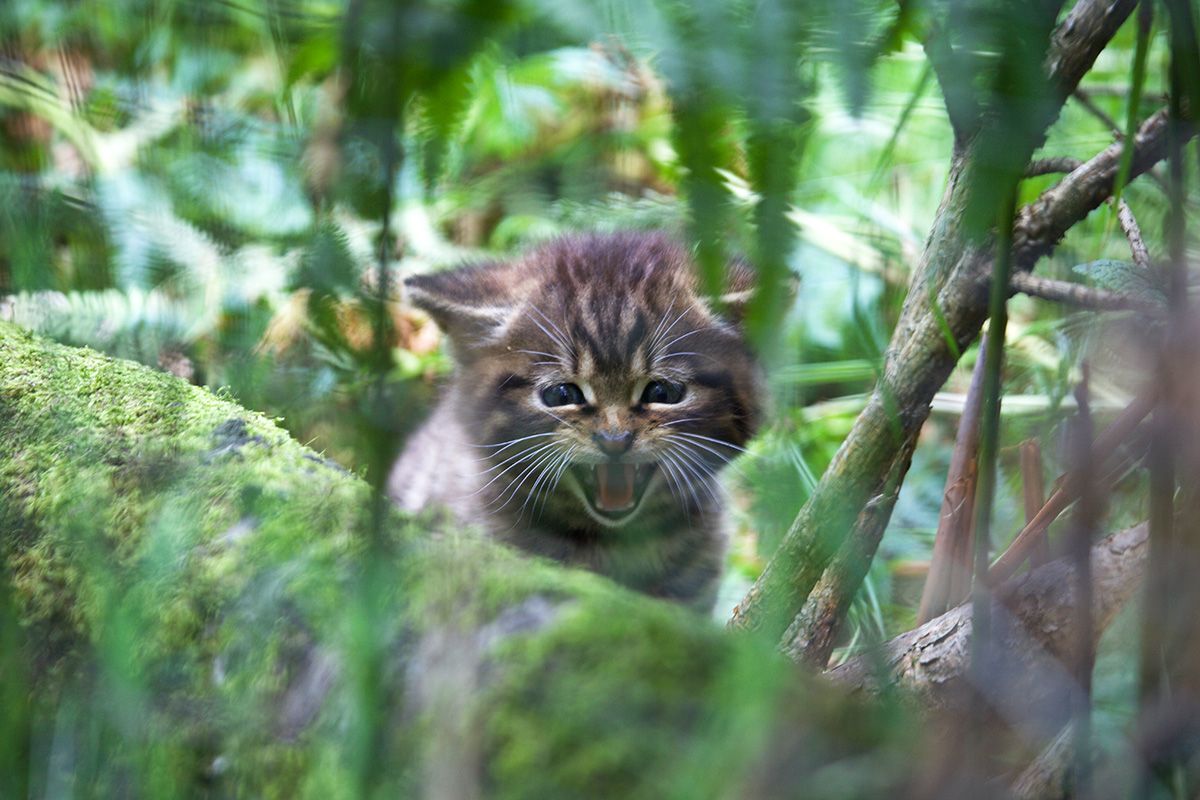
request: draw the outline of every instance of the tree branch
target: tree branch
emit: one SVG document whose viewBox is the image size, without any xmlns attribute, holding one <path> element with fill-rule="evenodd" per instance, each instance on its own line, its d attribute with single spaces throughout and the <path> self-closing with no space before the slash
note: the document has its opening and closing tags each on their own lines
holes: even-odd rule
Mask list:
<svg viewBox="0 0 1200 800">
<path fill-rule="evenodd" d="M 857 519 L 854 527 L 810 594 L 803 608 L 784 635 L 784 653 L 794 660 L 806 663 L 818 669 L 824 669 L 840 634 L 846 614 L 866 575 L 898 496 L 903 477 L 911 462 L 915 442 L 903 449 L 889 474 L 882 491 L 868 503 Z"/>
<path fill-rule="evenodd" d="M 1087 286 L 1081 284 L 1038 277 L 1026 272 L 1013 274 L 1010 284 L 1013 293 L 1020 293 L 1046 300 L 1094 310 L 1135 310 L 1150 314 L 1163 314 L 1162 308 L 1135 296 Z"/>
<path fill-rule="evenodd" d="M 1014 538 L 1005 551 L 992 564 L 989 571 L 989 581 L 995 586 L 1012 577 L 1024 562 L 1038 546 L 1051 524 L 1077 498 L 1079 491 L 1079 477 L 1073 472 L 1067 472 L 1056 481 L 1057 486 L 1050 497 L 1038 512 Z M 1130 437 L 1135 429 L 1150 412 L 1157 399 L 1157 392 L 1147 391 L 1136 397 L 1095 441 L 1092 447 L 1091 461 L 1098 464 L 1103 463 L 1116 449 Z"/>
<path fill-rule="evenodd" d="M 958 226 L 968 190 L 962 179 L 969 154 L 956 158 L 942 205 L 913 280 L 885 359 L 883 375 L 850 432 L 762 574 L 733 613 L 730 627 L 760 631 L 777 641 L 791 623 L 870 498 L 877 495 L 899 452 L 916 436 L 927 417 L 932 398 L 948 376 L 960 354 L 977 335 L 986 314 L 992 251 L 990 244 L 977 242 Z M 1116 143 L 1079 167 L 1021 210 L 1014 225 L 1013 250 L 1015 270 L 1026 273 L 1043 256 L 1050 253 L 1068 229 L 1086 216 L 1111 194 L 1123 144 Z M 1147 119 L 1135 137 L 1131 179 L 1143 173 L 1165 154 L 1166 116 L 1163 111 Z M 1079 59 L 1062 57 L 1059 62 L 1059 82 L 1078 71 Z M 1084 50 L 1099 52 L 1102 44 L 1083 43 Z"/>
<path fill-rule="evenodd" d="M 930 567 L 923 590 L 917 617 L 918 625 L 943 614 L 951 604 L 957 604 L 965 595 L 970 584 L 971 566 L 971 536 L 976 480 L 980 425 L 979 420 L 982 410 L 986 343 L 981 344 L 956 434 L 954 447 L 947 474 Z"/>
<path fill-rule="evenodd" d="M 1149 270 L 1151 266 L 1151 261 L 1148 249 L 1145 244 L 1138 224 L 1131 209 L 1125 200 L 1121 199 L 1118 203 L 1118 221 L 1129 242 L 1132 257 L 1135 265 L 1144 270 Z"/>
<path fill-rule="evenodd" d="M 1061 722 L 1068 708 L 1061 678 L 1052 679 L 1070 659 L 1076 643 L 1075 612 L 1075 582 L 1071 580 L 1072 566 L 1063 558 L 1044 565 L 998 589 L 993 598 L 995 650 L 1015 660 L 1007 668 L 995 670 L 996 686 L 967 687 L 971 626 L 971 607 L 968 602 L 883 645 L 880 653 L 861 655 L 825 673 L 828 677 L 857 691 L 878 692 L 877 676 L 883 675 L 900 687 L 917 695 L 929 709 L 958 707 L 969 688 L 992 693 L 992 706 L 1015 718 L 1043 716 L 1049 710 Z M 1092 547 L 1094 640 L 1098 638 L 1142 582 L 1148 548 L 1148 526 L 1143 523 L 1105 537 Z"/>
<path fill-rule="evenodd" d="M 1067 175 L 1058 183 L 1048 189 L 1035 201 L 1022 209 L 1014 226 L 1014 249 L 1018 265 L 1026 272 L 1040 258 L 1049 253 L 1071 227 L 1106 200 L 1112 193 L 1124 143 L 1116 142 Z M 1131 178 L 1142 174 L 1166 155 L 1168 111 L 1163 109 L 1148 118 L 1139 129 L 1135 137 Z M 1195 130 L 1188 130 L 1188 138 L 1195 135 Z"/>
</svg>

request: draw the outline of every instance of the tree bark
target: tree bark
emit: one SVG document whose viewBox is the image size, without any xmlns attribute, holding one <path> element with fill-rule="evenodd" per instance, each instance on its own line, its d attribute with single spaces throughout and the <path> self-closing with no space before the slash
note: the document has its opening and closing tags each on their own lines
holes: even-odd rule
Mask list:
<svg viewBox="0 0 1200 800">
<path fill-rule="evenodd" d="M 1075 644 L 1075 587 L 1070 564 L 1062 558 L 1042 566 L 997 589 L 993 602 L 994 648 L 1004 661 L 988 673 L 997 680 L 992 685 L 977 688 L 987 692 L 993 707 L 1014 718 L 1065 722 L 1071 683 L 1063 665 L 1070 663 Z M 970 657 L 971 605 L 966 603 L 884 644 L 881 654 L 858 657 L 825 673 L 828 677 L 859 692 L 875 692 L 880 673 L 920 697 L 926 709 L 954 709 L 966 696 L 967 663 Z M 1096 640 L 1140 585 L 1145 569 L 1148 529 L 1145 523 L 1111 534 L 1092 547 L 1094 635 Z"/>
</svg>

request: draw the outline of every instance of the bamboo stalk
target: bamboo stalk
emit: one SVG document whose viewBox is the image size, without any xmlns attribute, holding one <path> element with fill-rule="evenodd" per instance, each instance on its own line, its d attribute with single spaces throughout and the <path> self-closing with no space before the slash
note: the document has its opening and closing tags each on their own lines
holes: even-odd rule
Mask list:
<svg viewBox="0 0 1200 800">
<path fill-rule="evenodd" d="M 1045 504 L 1045 492 L 1041 461 L 1041 452 L 1039 443 L 1032 438 L 1023 442 L 1020 447 L 1020 463 L 1022 480 L 1025 521 L 1027 525 L 1035 518 L 1038 512 Z M 1049 536 L 1043 535 L 1034 548 L 1031 558 L 1031 564 L 1035 567 L 1050 561 Z"/>
<path fill-rule="evenodd" d="M 923 590 L 916 624 L 922 624 L 946 611 L 950 603 L 960 600 L 970 571 L 969 546 L 976 480 L 976 459 L 979 437 L 979 417 L 981 412 L 986 346 L 983 341 L 972 374 L 949 465 L 930 567 Z"/>
<path fill-rule="evenodd" d="M 1067 472 L 1055 481 L 1056 487 L 1047 501 L 1034 517 L 1016 536 L 1005 551 L 993 563 L 988 572 L 988 579 L 992 586 L 1004 582 L 1015 573 L 1036 548 L 1040 538 L 1044 536 L 1049 527 L 1057 518 L 1078 496 L 1079 481 L 1073 472 Z M 1091 456 L 1093 463 L 1101 463 L 1109 457 L 1119 444 L 1125 441 L 1154 406 L 1157 393 L 1151 388 L 1137 397 L 1096 440 L 1092 447 Z"/>
</svg>

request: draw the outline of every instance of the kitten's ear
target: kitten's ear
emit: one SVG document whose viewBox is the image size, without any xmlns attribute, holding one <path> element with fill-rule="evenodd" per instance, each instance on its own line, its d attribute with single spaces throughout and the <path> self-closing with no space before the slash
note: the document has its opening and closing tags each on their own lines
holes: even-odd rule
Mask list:
<svg viewBox="0 0 1200 800">
<path fill-rule="evenodd" d="M 751 300 L 759 283 L 757 273 L 745 260 L 738 259 L 731 262 L 727 270 L 727 286 L 725 291 L 714 300 L 720 316 L 737 325 L 742 325 Z M 787 297 L 785 304 L 789 306 L 797 293 L 800 279 L 794 274 L 789 272 L 769 289 L 782 293 Z"/>
<path fill-rule="evenodd" d="M 511 282 L 511 265 L 500 263 L 488 263 L 458 268 L 443 272 L 411 276 L 404 281 L 407 299 L 413 305 L 427 312 L 441 329 L 461 351 L 490 339 L 506 325 L 513 312 L 512 296 L 515 288 Z"/>
</svg>

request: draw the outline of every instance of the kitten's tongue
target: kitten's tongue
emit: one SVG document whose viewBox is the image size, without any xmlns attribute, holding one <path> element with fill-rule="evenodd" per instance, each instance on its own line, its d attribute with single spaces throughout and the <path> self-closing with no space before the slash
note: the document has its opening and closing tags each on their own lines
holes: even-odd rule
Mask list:
<svg viewBox="0 0 1200 800">
<path fill-rule="evenodd" d="M 623 511 L 633 506 L 634 498 L 635 464 L 615 464 L 609 463 L 594 466 L 597 489 L 597 507 L 604 511 Z"/>
</svg>

